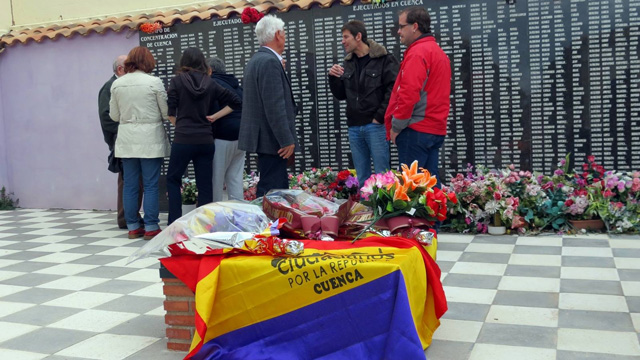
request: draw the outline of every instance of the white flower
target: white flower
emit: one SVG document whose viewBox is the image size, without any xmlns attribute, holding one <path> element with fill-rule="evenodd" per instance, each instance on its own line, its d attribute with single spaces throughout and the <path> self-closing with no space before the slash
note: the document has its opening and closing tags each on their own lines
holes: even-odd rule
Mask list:
<svg viewBox="0 0 640 360">
<path fill-rule="evenodd" d="M 499 209 L 499 204 L 498 202 L 494 200 L 491 200 L 487 202 L 485 206 L 485 211 L 486 211 L 490 214 L 495 214 Z"/>
</svg>

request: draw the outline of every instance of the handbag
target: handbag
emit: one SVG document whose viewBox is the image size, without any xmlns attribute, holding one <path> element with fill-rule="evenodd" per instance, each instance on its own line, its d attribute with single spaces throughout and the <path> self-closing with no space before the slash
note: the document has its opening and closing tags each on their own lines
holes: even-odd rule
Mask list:
<svg viewBox="0 0 640 360">
<path fill-rule="evenodd" d="M 122 172 L 122 162 L 120 158 L 115 157 L 115 153 L 113 148 L 108 156 L 108 169 L 109 171 L 114 173 L 118 173 Z"/>
</svg>

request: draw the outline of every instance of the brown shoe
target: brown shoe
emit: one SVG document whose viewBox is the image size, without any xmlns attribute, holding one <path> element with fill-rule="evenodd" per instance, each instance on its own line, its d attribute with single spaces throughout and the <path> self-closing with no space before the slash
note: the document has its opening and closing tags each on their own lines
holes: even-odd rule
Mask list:
<svg viewBox="0 0 640 360">
<path fill-rule="evenodd" d="M 145 235 L 145 231 L 144 227 L 141 227 L 135 230 L 132 230 L 128 232 L 128 238 L 131 239 L 135 239 L 141 237 Z"/>
<path fill-rule="evenodd" d="M 144 234 L 144 240 L 150 240 L 152 239 L 162 231 L 161 229 L 157 229 L 157 230 L 150 231 L 146 231 Z"/>
</svg>

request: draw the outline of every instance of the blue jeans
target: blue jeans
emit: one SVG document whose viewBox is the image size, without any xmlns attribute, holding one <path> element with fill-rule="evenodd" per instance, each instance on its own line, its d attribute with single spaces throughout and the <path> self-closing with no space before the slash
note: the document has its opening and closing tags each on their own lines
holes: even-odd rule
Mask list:
<svg viewBox="0 0 640 360">
<path fill-rule="evenodd" d="M 123 192 L 123 202 L 126 222 L 128 230 L 135 230 L 144 225 L 146 231 L 153 231 L 159 229 L 159 197 L 158 182 L 163 158 L 122 158 L 124 183 Z M 143 195 L 144 224 L 141 223 L 138 215 L 139 205 L 139 180 L 142 176 L 143 188 Z"/>
<path fill-rule="evenodd" d="M 372 123 L 362 126 L 350 126 L 348 130 L 349 134 L 349 139 L 353 162 L 356 171 L 360 186 L 363 186 L 365 181 L 371 176 L 371 159 L 373 159 L 374 169 L 375 173 L 382 173 L 390 170 L 390 160 L 389 143 L 386 139 L 386 130 L 383 124 Z"/>
<path fill-rule="evenodd" d="M 186 171 L 189 163 L 193 161 L 197 191 L 198 189 L 197 206 L 207 205 L 213 201 L 213 186 L 212 181 L 213 167 L 213 162 L 215 147 L 214 143 L 208 144 L 182 144 L 174 142 L 171 147 L 171 153 L 167 173 L 167 188 L 169 204 L 169 210 L 168 223 L 169 225 L 182 216 L 182 205 L 181 188 L 182 178 Z"/>
<path fill-rule="evenodd" d="M 398 149 L 399 161 L 400 164 L 407 164 L 409 167 L 413 161 L 418 160 L 418 166 L 428 170 L 431 175 L 438 178 L 437 187 L 441 188 L 441 183 L 439 179 L 439 150 L 443 144 L 445 136 L 419 132 L 410 128 L 406 128 L 397 135 L 396 144 Z"/>
</svg>

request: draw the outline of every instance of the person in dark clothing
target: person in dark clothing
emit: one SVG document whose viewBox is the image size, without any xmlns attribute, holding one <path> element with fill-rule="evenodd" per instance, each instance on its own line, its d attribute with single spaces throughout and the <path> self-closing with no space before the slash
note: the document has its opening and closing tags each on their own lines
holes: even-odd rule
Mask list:
<svg viewBox="0 0 640 360">
<path fill-rule="evenodd" d="M 215 140 L 215 151 L 213 163 L 213 202 L 223 200 L 223 191 L 225 184 L 229 200 L 243 200 L 243 174 L 245 162 L 245 151 L 238 150 L 238 139 L 241 116 L 241 110 L 234 110 L 233 112 L 223 117 L 212 124 L 213 132 Z M 227 74 L 224 62 L 220 59 L 216 57 L 211 57 L 207 61 L 212 71 L 211 77 L 221 86 L 233 92 L 241 98 L 243 95 L 243 89 L 239 85 L 238 79 L 232 74 Z M 213 111 L 219 111 L 222 107 L 217 103 Z"/>
<path fill-rule="evenodd" d="M 113 63 L 113 71 L 114 75 L 103 85 L 99 92 L 98 98 L 99 114 L 100 122 L 103 134 L 104 140 L 111 152 L 114 151 L 118 128 L 119 123 L 112 120 L 110 116 L 110 109 L 109 105 L 111 97 L 111 88 L 114 81 L 125 74 L 124 65 L 127 55 L 119 55 Z M 124 183 L 122 170 L 118 174 L 117 217 L 117 224 L 120 229 L 127 229 L 127 225 L 125 220 L 123 202 L 123 189 Z M 142 182 L 140 182 L 139 202 L 138 209 L 140 209 L 142 202 Z M 139 219 L 141 217 L 138 213 Z"/>
<path fill-rule="evenodd" d="M 371 174 L 371 164 L 373 159 L 374 170 L 377 174 L 390 170 L 390 153 L 384 125 L 384 116 L 399 66 L 398 62 L 392 54 L 388 54 L 384 47 L 367 38 L 367 34 L 364 23 L 358 20 L 353 20 L 346 23 L 342 29 L 342 43 L 347 54 L 343 66 L 336 64 L 329 70 L 329 83 L 332 94 L 339 100 L 346 100 L 347 104 L 346 114 L 352 158 L 358 179 L 361 187 Z"/>
<path fill-rule="evenodd" d="M 209 77 L 210 69 L 205 60 L 203 53 L 198 48 L 189 48 L 184 51 L 179 64 L 180 68 L 178 73 L 171 81 L 168 91 L 168 113 L 170 121 L 175 127 L 174 135 L 167 175 L 167 189 L 169 197 L 169 225 L 182 216 L 180 187 L 182 178 L 190 161 L 193 161 L 198 192 L 198 205 L 204 205 L 212 202 L 212 166 L 215 147 L 211 124 L 236 109 L 241 109 L 242 101 L 236 94 L 220 86 Z M 214 113 L 216 103 L 224 108 Z"/>
</svg>

